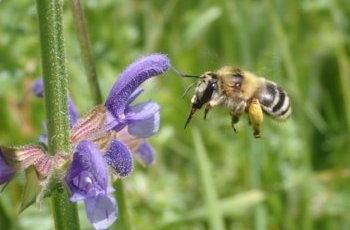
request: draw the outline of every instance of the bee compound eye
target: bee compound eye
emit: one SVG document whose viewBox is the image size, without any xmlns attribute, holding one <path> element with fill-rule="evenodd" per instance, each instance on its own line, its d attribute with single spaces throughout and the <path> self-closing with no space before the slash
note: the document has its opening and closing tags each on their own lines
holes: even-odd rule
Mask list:
<svg viewBox="0 0 350 230">
<path fill-rule="evenodd" d="M 232 76 L 233 85 L 236 87 L 241 87 L 243 80 L 243 76 L 239 74 L 236 74 Z"/>
<path fill-rule="evenodd" d="M 217 83 L 215 82 L 208 82 L 208 84 L 204 85 L 204 84 L 199 87 L 196 93 L 195 98 L 192 103 L 195 108 L 199 109 L 201 108 L 203 104 L 207 103 L 211 98 L 213 94 L 217 87 Z M 205 85 L 205 89 L 204 87 Z"/>
</svg>

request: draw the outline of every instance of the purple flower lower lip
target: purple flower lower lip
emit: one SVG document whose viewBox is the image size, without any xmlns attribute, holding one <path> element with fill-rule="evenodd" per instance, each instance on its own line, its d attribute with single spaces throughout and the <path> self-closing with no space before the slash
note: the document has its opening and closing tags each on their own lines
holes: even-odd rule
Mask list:
<svg viewBox="0 0 350 230">
<path fill-rule="evenodd" d="M 86 209 L 86 212 L 90 222 L 92 223 L 96 230 L 97 229 L 106 229 L 117 219 L 118 213 L 116 202 L 114 198 L 110 196 L 101 194 L 94 198 L 88 198 L 84 200 Z"/>
<path fill-rule="evenodd" d="M 141 120 L 133 120 L 135 121 L 129 123 L 128 128 L 128 132 L 132 135 L 139 137 L 144 138 L 148 137 L 156 133 L 159 129 L 160 117 L 159 112 L 155 113 L 151 117 Z"/>
</svg>

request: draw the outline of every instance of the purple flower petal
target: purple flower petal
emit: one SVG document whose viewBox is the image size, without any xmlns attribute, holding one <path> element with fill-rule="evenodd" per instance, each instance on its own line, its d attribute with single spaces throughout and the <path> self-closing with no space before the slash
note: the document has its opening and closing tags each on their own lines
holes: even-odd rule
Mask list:
<svg viewBox="0 0 350 230">
<path fill-rule="evenodd" d="M 105 104 L 108 110 L 114 115 L 116 119 L 124 119 L 124 112 L 128 104 L 130 103 L 129 98 L 139 85 L 149 78 L 155 76 L 159 75 L 165 72 L 170 66 L 170 61 L 165 55 L 159 54 L 150 54 L 152 55 L 145 56 L 137 60 L 128 66 L 120 76 L 110 92 Z"/>
<path fill-rule="evenodd" d="M 136 120 L 129 124 L 128 127 L 128 131 L 131 135 L 144 138 L 155 134 L 159 129 L 160 118 L 159 111 L 152 116 L 152 117 L 142 120 Z"/>
<path fill-rule="evenodd" d="M 154 161 L 154 151 L 151 145 L 146 141 L 144 141 L 139 147 L 136 152 L 135 154 L 144 166 L 150 166 Z"/>
<path fill-rule="evenodd" d="M 118 119 L 116 119 L 114 115 L 109 111 L 107 109 L 106 114 L 106 121 L 105 125 L 104 130 L 107 131 L 113 130 L 117 132 L 121 130 L 127 125 L 127 121 L 125 119 L 125 115 L 122 120 L 121 117 Z"/>
<path fill-rule="evenodd" d="M 89 220 L 93 225 L 95 229 L 107 229 L 116 220 L 118 215 L 118 211 L 115 199 L 111 196 L 99 194 L 96 198 L 88 198 L 84 200 L 86 209 L 86 212 Z"/>
<path fill-rule="evenodd" d="M 133 121 L 144 120 L 152 117 L 157 113 L 159 112 L 160 108 L 159 104 L 158 104 L 154 102 L 143 102 L 145 103 L 141 103 L 134 105 L 136 106 L 130 106 L 126 111 L 126 117 L 125 119 L 129 122 L 127 123 L 132 123 Z"/>
<path fill-rule="evenodd" d="M 14 168 L 10 167 L 5 163 L 2 153 L 1 148 L 0 150 L 0 185 L 5 183 L 9 181 L 15 176 L 16 172 L 16 170 Z"/>
<path fill-rule="evenodd" d="M 86 140 L 82 140 L 76 148 L 71 165 L 67 173 L 66 177 L 66 181 L 73 195 L 70 199 L 73 202 L 90 197 L 95 197 L 100 194 L 107 194 L 107 183 L 108 181 L 107 166 L 100 152 L 96 146 L 91 142 Z"/>
<path fill-rule="evenodd" d="M 129 175 L 133 168 L 133 160 L 130 152 L 127 146 L 125 145 L 121 142 L 117 140 L 113 140 L 111 143 L 110 147 L 104 157 L 108 165 L 113 168 L 116 174 L 121 177 L 125 177 L 125 176 Z"/>
</svg>

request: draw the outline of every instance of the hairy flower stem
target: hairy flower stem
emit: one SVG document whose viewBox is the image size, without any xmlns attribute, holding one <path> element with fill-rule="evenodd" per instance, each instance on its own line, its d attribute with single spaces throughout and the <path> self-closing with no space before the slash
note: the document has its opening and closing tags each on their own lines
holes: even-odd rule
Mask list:
<svg viewBox="0 0 350 230">
<path fill-rule="evenodd" d="M 115 223 L 116 227 L 116 229 L 121 230 L 131 230 L 132 228 L 132 226 L 130 222 L 126 199 L 125 194 L 123 182 L 122 180 L 116 180 L 118 181 L 114 182 L 113 187 L 116 189 L 115 196 L 118 202 L 119 216 L 117 222 Z"/>
<path fill-rule="evenodd" d="M 93 60 L 91 49 L 90 41 L 86 25 L 87 25 L 83 7 L 80 0 L 71 0 L 72 11 L 73 13 L 74 19 L 78 34 L 78 38 L 80 45 L 81 52 L 84 63 L 84 67 L 87 74 L 89 86 L 94 100 L 95 104 L 102 104 L 102 100 L 101 91 L 99 87 L 96 70 Z M 113 186 L 116 190 L 115 197 L 118 202 L 119 216 L 117 221 L 115 224 L 118 229 L 128 230 L 132 229 L 128 213 L 127 205 L 123 183 L 120 179 L 113 184 Z"/>
<path fill-rule="evenodd" d="M 102 104 L 102 97 L 101 92 L 99 86 L 97 74 L 94 64 L 93 56 L 91 50 L 90 41 L 88 33 L 86 19 L 84 14 L 84 10 L 82 4 L 80 0 L 71 0 L 71 5 L 72 11 L 74 18 L 74 22 L 77 30 L 77 34 L 80 46 L 81 54 L 83 61 L 89 84 L 93 99 L 96 104 Z"/>
<path fill-rule="evenodd" d="M 67 73 L 65 63 L 64 36 L 63 33 L 63 0 L 37 0 L 37 12 L 39 21 L 39 25 L 41 46 L 41 54 L 43 74 L 45 98 L 45 104 L 47 120 L 48 140 L 48 148 L 50 154 L 55 154 L 59 152 L 67 152 L 69 149 L 69 121 L 67 101 L 68 96 L 67 83 Z M 56 229 L 62 229 L 66 230 L 73 229 L 79 229 L 79 223 L 76 204 L 69 202 L 68 195 L 64 188 L 60 191 L 52 191 L 52 204 Z M 53 176 L 51 183 L 62 184 L 57 177 Z"/>
</svg>

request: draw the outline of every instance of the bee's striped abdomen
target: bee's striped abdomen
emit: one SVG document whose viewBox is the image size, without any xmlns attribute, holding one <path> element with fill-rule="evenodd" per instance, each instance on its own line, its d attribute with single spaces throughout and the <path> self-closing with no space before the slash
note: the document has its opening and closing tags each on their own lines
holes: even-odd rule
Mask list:
<svg viewBox="0 0 350 230">
<path fill-rule="evenodd" d="M 267 81 L 264 88 L 260 91 L 258 97 L 264 112 L 273 117 L 280 120 L 284 120 L 288 118 L 290 115 L 292 110 L 291 109 L 290 101 L 286 91 L 285 91 L 274 83 L 269 81 Z"/>
</svg>

